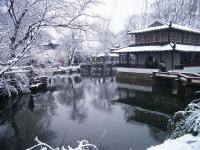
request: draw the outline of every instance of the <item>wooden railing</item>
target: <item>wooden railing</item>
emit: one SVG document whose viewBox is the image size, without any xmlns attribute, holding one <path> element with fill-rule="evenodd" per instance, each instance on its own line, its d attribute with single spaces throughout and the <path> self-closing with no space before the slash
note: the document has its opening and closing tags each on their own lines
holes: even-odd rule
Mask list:
<svg viewBox="0 0 200 150">
<path fill-rule="evenodd" d="M 179 80 L 185 83 L 186 84 L 200 84 L 200 75 L 195 73 L 180 73 L 178 76 L 178 80 Z"/>
<path fill-rule="evenodd" d="M 174 78 L 172 79 L 178 78 L 178 74 L 180 73 L 174 72 L 153 72 L 153 78 L 159 77 L 166 78 Z"/>
<path fill-rule="evenodd" d="M 189 73 L 185 72 L 187 73 L 171 72 L 153 72 L 153 78 L 164 78 L 168 79 L 177 80 L 183 82 L 185 84 L 200 84 L 200 75 L 196 73 Z"/>
<path fill-rule="evenodd" d="M 141 68 L 152 69 L 154 68 L 147 68 L 145 65 L 141 64 L 136 65 L 138 64 L 129 64 L 125 63 L 121 63 L 116 65 L 118 66 L 116 67 L 120 67 L 131 68 Z M 154 69 L 156 69 L 155 67 Z"/>
</svg>

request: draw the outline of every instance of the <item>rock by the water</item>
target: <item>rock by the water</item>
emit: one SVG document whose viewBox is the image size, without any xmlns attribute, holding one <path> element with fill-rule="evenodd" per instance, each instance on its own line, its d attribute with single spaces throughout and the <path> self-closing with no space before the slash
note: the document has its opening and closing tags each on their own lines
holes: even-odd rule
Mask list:
<svg viewBox="0 0 200 150">
<path fill-rule="evenodd" d="M 200 99 L 196 100 L 195 100 L 189 104 L 185 111 L 180 111 L 175 113 L 173 117 L 169 120 L 168 125 L 168 136 L 167 138 L 171 139 L 175 139 L 179 137 L 183 136 L 186 134 L 191 134 L 194 136 L 200 136 Z"/>
</svg>

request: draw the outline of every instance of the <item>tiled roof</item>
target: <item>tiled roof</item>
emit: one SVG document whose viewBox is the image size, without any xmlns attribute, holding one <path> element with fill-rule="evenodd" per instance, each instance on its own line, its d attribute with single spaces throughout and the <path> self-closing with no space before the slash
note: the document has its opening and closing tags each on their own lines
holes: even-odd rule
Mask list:
<svg viewBox="0 0 200 150">
<path fill-rule="evenodd" d="M 164 24 L 159 26 L 149 27 L 149 26 L 144 28 L 138 29 L 128 32 L 128 34 L 134 34 L 138 33 L 147 32 L 153 31 L 166 29 L 170 28 L 170 23 L 162 23 Z M 190 32 L 196 33 L 200 33 L 200 30 L 196 29 L 190 27 L 177 24 L 172 23 L 171 26 L 172 29 L 176 29 L 178 30 Z"/>
<path fill-rule="evenodd" d="M 164 51 L 171 51 L 173 50 L 172 45 L 173 44 L 165 44 L 167 45 L 162 45 L 146 46 L 131 46 L 123 48 L 113 51 L 115 53 L 120 53 L 135 52 L 149 52 Z M 188 51 L 195 52 L 200 52 L 200 46 L 186 45 L 180 44 L 176 44 L 175 50 L 177 51 L 181 51 L 190 52 Z"/>
</svg>

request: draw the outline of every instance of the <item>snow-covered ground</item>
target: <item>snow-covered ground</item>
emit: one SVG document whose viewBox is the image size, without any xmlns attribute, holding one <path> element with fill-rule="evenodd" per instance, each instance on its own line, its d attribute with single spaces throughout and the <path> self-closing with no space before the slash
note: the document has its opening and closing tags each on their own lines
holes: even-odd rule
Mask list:
<svg viewBox="0 0 200 150">
<path fill-rule="evenodd" d="M 146 150 L 200 150 L 200 137 L 195 137 L 189 134 L 188 134 L 186 135 L 185 135 L 181 137 L 174 140 L 166 140 L 163 144 L 151 147 Z"/>
<path fill-rule="evenodd" d="M 166 140 L 163 144 L 156 146 L 148 148 L 147 150 L 200 150 L 200 100 L 198 99 L 199 100 L 195 100 L 189 104 L 185 111 L 179 111 L 175 113 L 173 117 L 169 120 L 168 125 L 168 140 Z"/>
<path fill-rule="evenodd" d="M 153 146 L 149 148 L 146 149 L 148 150 L 199 150 L 200 148 L 200 139 L 199 137 L 195 137 L 189 134 L 188 134 L 174 140 L 167 140 L 162 144 L 155 146 Z M 98 150 L 98 149 L 95 145 L 89 144 L 89 142 L 84 140 L 79 142 L 77 143 L 79 143 L 78 147 L 74 148 L 73 148 L 69 146 L 66 149 L 64 146 L 60 149 L 59 148 L 55 148 L 55 149 L 50 146 L 49 145 L 38 140 L 36 136 L 35 142 L 39 143 L 25 150 L 30 150 L 41 147 L 41 150 L 47 150 L 47 148 L 51 150 L 81 150 L 88 149 L 90 147 L 91 147 L 96 150 Z"/>
<path fill-rule="evenodd" d="M 183 72 L 196 73 L 200 73 L 200 66 L 195 66 L 197 67 L 184 67 L 184 69 L 175 69 L 172 71 L 179 72 Z"/>
<path fill-rule="evenodd" d="M 65 72 L 73 71 L 77 71 L 77 69 L 81 69 L 80 68 L 79 64 L 78 66 L 70 66 L 64 67 L 60 66 L 59 68 L 54 68 L 54 71 L 67 71 Z"/>
<path fill-rule="evenodd" d="M 139 68 L 129 68 L 121 67 L 117 67 L 117 72 L 125 72 L 130 73 L 128 72 L 133 73 L 140 73 L 153 74 L 151 73 L 156 72 L 160 69 L 153 69 Z"/>
</svg>

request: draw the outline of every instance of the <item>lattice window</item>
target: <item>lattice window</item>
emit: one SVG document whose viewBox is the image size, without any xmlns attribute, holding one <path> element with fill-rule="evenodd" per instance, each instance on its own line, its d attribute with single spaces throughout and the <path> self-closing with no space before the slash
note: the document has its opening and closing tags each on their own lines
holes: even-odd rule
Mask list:
<svg viewBox="0 0 200 150">
<path fill-rule="evenodd" d="M 163 42 L 168 42 L 168 32 L 163 32 Z"/>
<path fill-rule="evenodd" d="M 151 41 L 150 34 L 148 33 L 146 33 L 146 43 L 151 43 Z"/>
<path fill-rule="evenodd" d="M 192 34 L 190 32 L 188 35 L 188 44 L 191 44 L 192 42 Z"/>
<path fill-rule="evenodd" d="M 174 44 L 175 40 L 175 33 L 174 32 L 170 32 L 170 42 L 173 42 Z"/>
<path fill-rule="evenodd" d="M 140 44 L 141 42 L 141 38 L 140 34 L 136 34 L 135 38 L 137 38 L 135 40 L 136 44 Z"/>
<path fill-rule="evenodd" d="M 145 44 L 145 34 L 142 34 L 141 37 L 141 44 Z"/>
<path fill-rule="evenodd" d="M 200 45 L 200 35 L 197 35 L 197 45 Z"/>
<path fill-rule="evenodd" d="M 151 43 L 156 43 L 156 33 L 151 33 Z"/>
<path fill-rule="evenodd" d="M 194 44 L 195 46 L 196 42 L 196 35 L 194 33 L 192 36 L 192 44 Z"/>
<path fill-rule="evenodd" d="M 162 43 L 162 32 L 157 32 L 157 41 L 158 43 Z"/>
<path fill-rule="evenodd" d="M 183 41 L 186 45 L 188 42 L 188 33 L 184 33 L 183 37 Z"/>
<path fill-rule="evenodd" d="M 183 34 L 182 33 L 178 33 L 178 43 L 183 43 Z"/>
</svg>

